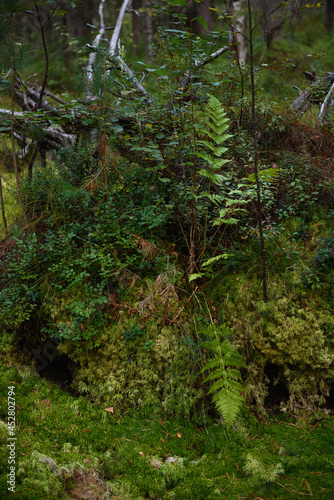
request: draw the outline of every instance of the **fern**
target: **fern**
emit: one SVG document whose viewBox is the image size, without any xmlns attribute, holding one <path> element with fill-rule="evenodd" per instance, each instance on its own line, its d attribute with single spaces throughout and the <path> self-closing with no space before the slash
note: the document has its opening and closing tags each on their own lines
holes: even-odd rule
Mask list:
<svg viewBox="0 0 334 500">
<path fill-rule="evenodd" d="M 227 147 L 220 145 L 232 136 L 232 135 L 225 133 L 229 127 L 229 120 L 219 100 L 213 96 L 209 96 L 209 100 L 207 105 L 205 119 L 205 124 L 202 130 L 205 135 L 212 140 L 199 140 L 198 144 L 205 147 L 204 148 L 210 152 L 202 151 L 197 152 L 197 157 L 203 159 L 207 164 L 208 168 L 200 170 L 199 174 L 220 186 L 225 179 L 225 176 L 217 173 L 223 165 L 229 162 L 229 160 L 221 158 L 222 154 L 228 151 Z"/>
<path fill-rule="evenodd" d="M 210 381 L 215 381 L 208 392 L 208 394 L 216 393 L 212 399 L 225 422 L 229 429 L 235 421 L 240 410 L 244 403 L 245 399 L 243 395 L 244 388 L 241 382 L 242 380 L 241 374 L 238 368 L 246 366 L 243 361 L 241 356 L 228 339 L 221 341 L 222 336 L 230 335 L 233 333 L 225 324 L 218 328 L 213 326 L 205 332 L 213 339 L 209 342 L 205 342 L 202 346 L 213 353 L 213 357 L 204 367 L 200 373 L 210 370 L 210 373 L 203 383 Z"/>
</svg>

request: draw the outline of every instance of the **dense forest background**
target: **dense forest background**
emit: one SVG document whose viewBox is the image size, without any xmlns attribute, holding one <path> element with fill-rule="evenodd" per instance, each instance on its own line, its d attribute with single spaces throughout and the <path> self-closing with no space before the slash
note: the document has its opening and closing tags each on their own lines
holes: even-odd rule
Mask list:
<svg viewBox="0 0 334 500">
<path fill-rule="evenodd" d="M 22 457 L 19 481 L 21 498 L 35 498 L 43 491 L 51 498 L 81 498 L 94 483 L 98 491 L 88 498 L 217 498 L 223 495 L 228 480 L 227 498 L 253 498 L 260 488 L 264 497 L 307 494 L 330 499 L 333 491 L 315 473 L 332 471 L 333 463 L 327 458 L 334 394 L 334 233 L 334 151 L 333 120 L 334 86 L 333 23 L 334 2 L 243 0 L 225 2 L 172 0 L 95 1 L 5 1 L 0 5 L 0 208 L 0 348 L 3 367 L 1 383 L 14 379 L 21 388 L 21 398 L 52 430 L 67 404 L 78 426 L 83 413 L 92 419 L 99 419 L 96 408 L 103 410 L 103 425 L 126 415 L 143 415 L 124 428 L 122 436 L 154 414 L 172 426 L 176 421 L 207 429 L 208 439 L 196 438 L 202 450 L 193 448 L 189 468 L 177 469 L 176 460 L 162 463 L 161 452 L 138 448 L 135 461 L 131 446 L 109 448 L 98 436 L 85 465 L 78 444 L 87 450 L 87 436 L 68 437 L 71 468 L 52 447 L 50 435 L 36 444 L 30 460 Z M 322 465 L 300 457 L 298 483 L 292 483 L 291 456 L 286 445 L 271 444 L 272 456 L 262 460 L 262 437 L 251 452 L 252 435 L 263 432 L 259 422 L 269 422 L 269 415 L 291 422 L 321 422 Z M 213 469 L 221 438 L 227 442 L 226 455 L 244 454 L 238 483 L 216 470 L 212 485 L 196 478 L 197 457 L 202 457 L 203 477 Z M 176 440 L 189 439 L 187 446 L 173 454 L 185 456 L 194 438 L 190 430 L 175 432 Z M 23 412 L 22 431 L 30 441 L 31 417 Z M 50 403 L 52 391 L 57 391 L 59 405 Z M 144 455 L 153 455 L 145 466 L 138 466 Z M 31 394 L 37 385 L 44 399 Z M 289 482 L 281 489 L 284 468 Z"/>
</svg>

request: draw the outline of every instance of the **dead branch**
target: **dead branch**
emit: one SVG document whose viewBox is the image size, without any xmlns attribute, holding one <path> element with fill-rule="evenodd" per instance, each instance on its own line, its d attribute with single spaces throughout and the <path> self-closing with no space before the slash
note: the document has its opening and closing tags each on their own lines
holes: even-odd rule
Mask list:
<svg viewBox="0 0 334 500">
<path fill-rule="evenodd" d="M 217 58 L 222 54 L 228 50 L 228 46 L 224 46 L 208 56 L 205 59 L 201 60 L 197 60 L 194 65 L 196 69 L 198 69 L 202 67 L 211 62 Z M 191 76 L 190 72 L 187 72 L 184 76 L 181 83 L 181 88 L 185 88 L 189 85 Z"/>
<path fill-rule="evenodd" d="M 100 25 L 100 29 L 98 34 L 94 40 L 92 45 L 94 48 L 98 48 L 100 43 L 103 36 L 105 36 L 105 26 L 104 22 L 103 9 L 105 0 L 101 0 L 99 7 Z M 90 53 L 86 70 L 88 80 L 91 82 L 93 77 L 93 66 L 95 62 L 96 56 L 96 52 L 92 50 Z"/>
<path fill-rule="evenodd" d="M 299 94 L 291 106 L 291 107 L 300 118 L 313 104 L 319 104 L 321 107 L 318 118 L 319 122 L 323 122 L 323 115 L 326 108 L 328 113 L 330 110 L 328 105 L 334 82 L 334 73 L 327 73 L 325 77 L 319 78 L 312 72 L 312 79 L 313 83 L 305 90 L 301 92 L 298 88 Z"/>
<path fill-rule="evenodd" d="M 330 112 L 333 105 L 333 97 L 331 100 L 331 96 L 334 90 L 334 81 L 329 91 L 326 96 L 326 97 L 321 106 L 320 109 L 318 117 L 318 121 L 320 125 L 323 125 L 325 121 L 328 121 L 328 116 Z"/>
<path fill-rule="evenodd" d="M 119 14 L 109 46 L 109 53 L 112 57 L 117 55 L 118 43 L 123 22 L 124 17 L 126 12 L 132 1 L 133 0 L 124 0 L 124 1 L 121 7 Z"/>
</svg>

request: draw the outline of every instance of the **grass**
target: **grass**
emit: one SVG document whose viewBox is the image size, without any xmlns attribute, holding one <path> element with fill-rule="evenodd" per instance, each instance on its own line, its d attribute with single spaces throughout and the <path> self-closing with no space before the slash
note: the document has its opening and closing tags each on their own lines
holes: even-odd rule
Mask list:
<svg viewBox="0 0 334 500">
<path fill-rule="evenodd" d="M 2 444 L 0 448 L 0 498 L 11 497 L 7 491 L 8 455 L 6 422 L 8 386 L 15 385 L 16 413 L 16 491 L 13 497 L 22 500 L 39 498 L 54 499 L 78 498 L 153 499 L 203 500 L 225 498 L 283 499 L 310 496 L 315 499 L 332 499 L 334 494 L 334 463 L 333 459 L 334 439 L 334 417 L 329 417 L 312 423 L 301 419 L 296 422 L 284 415 L 273 416 L 258 421 L 249 411 L 228 434 L 219 421 L 204 415 L 190 421 L 171 420 L 157 411 L 144 409 L 135 413 L 124 413 L 110 401 L 110 411 L 81 397 L 75 397 L 63 392 L 53 383 L 32 374 L 30 370 L 2 367 L 0 373 L 1 399 L 0 407 Z"/>
</svg>

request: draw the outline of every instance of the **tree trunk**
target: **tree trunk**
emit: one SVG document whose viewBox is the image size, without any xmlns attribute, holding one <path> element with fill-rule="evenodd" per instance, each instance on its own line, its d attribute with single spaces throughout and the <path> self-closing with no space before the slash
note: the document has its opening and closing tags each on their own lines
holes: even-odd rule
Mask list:
<svg viewBox="0 0 334 500">
<path fill-rule="evenodd" d="M 210 11 L 211 5 L 211 0 L 203 0 L 199 3 L 193 1 L 192 8 L 192 18 L 194 19 L 192 23 L 192 29 L 194 33 L 199 35 L 204 34 L 211 32 L 213 27 L 211 9 Z M 202 17 L 206 21 L 208 29 L 207 29 L 199 22 L 198 17 Z"/>
<path fill-rule="evenodd" d="M 132 27 L 133 39 L 132 37 L 133 45 L 133 54 L 134 56 L 138 56 L 139 44 L 139 34 L 140 16 L 138 10 L 139 12 L 140 4 L 140 0 L 133 0 L 132 5 L 133 10 L 132 13 Z"/>
<path fill-rule="evenodd" d="M 245 64 L 247 59 L 247 55 L 246 20 L 246 0 L 241 0 L 233 1 L 230 2 L 230 14 L 233 18 L 232 20 L 230 40 L 232 50 L 235 52 L 239 64 Z"/>
<path fill-rule="evenodd" d="M 248 12 L 249 30 L 250 66 L 251 88 L 252 99 L 251 104 L 252 127 L 254 162 L 254 170 L 256 182 L 257 204 L 257 214 L 259 234 L 261 252 L 263 284 L 263 299 L 266 304 L 268 302 L 267 279 L 267 260 L 264 237 L 263 230 L 263 218 L 261 196 L 261 189 L 258 170 L 258 152 L 256 128 L 255 96 L 256 95 L 255 88 L 254 69 L 253 46 L 253 32 L 252 21 L 251 0 L 247 0 Z"/>
<path fill-rule="evenodd" d="M 327 0 L 326 4 L 325 5 L 325 18 L 324 23 L 327 31 L 330 33 L 332 32 L 333 23 L 334 5 L 334 0 Z"/>
<path fill-rule="evenodd" d="M 143 31 L 145 47 L 145 56 L 148 61 L 153 60 L 153 50 L 152 46 L 153 42 L 153 25 L 151 13 L 151 0 L 143 0 L 143 13 L 142 15 Z"/>
</svg>

